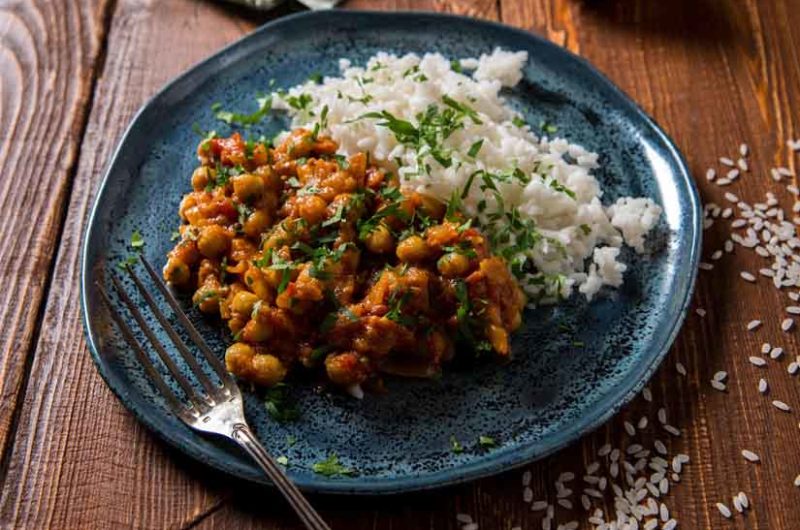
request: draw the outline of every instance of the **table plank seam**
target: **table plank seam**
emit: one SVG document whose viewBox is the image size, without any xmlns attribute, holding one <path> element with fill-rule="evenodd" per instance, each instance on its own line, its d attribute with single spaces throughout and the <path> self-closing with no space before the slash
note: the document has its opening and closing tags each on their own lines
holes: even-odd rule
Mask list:
<svg viewBox="0 0 800 530">
<path fill-rule="evenodd" d="M 16 392 L 17 397 L 11 419 L 7 441 L 0 449 L 0 492 L 4 489 L 11 456 L 13 452 L 20 419 L 28 389 L 30 374 L 48 304 L 47 304 L 54 279 L 56 266 L 60 250 L 54 247 L 50 251 L 48 268 L 44 278 L 41 296 L 32 302 L 37 305 L 33 330 L 29 342 L 22 345 L 27 351 L 24 357 L 23 377 Z M 109 0 L 102 17 L 102 24 L 100 28 L 100 48 L 94 63 L 91 68 L 91 76 L 88 88 L 88 96 L 79 118 L 77 130 L 78 138 L 74 155 L 66 172 L 65 200 L 58 222 L 55 242 L 60 241 L 65 230 L 69 204 L 73 191 L 73 187 L 79 166 L 80 157 L 89 121 L 89 116 L 94 103 L 97 84 L 107 57 L 108 35 L 113 15 L 116 9 L 118 0 Z"/>
</svg>

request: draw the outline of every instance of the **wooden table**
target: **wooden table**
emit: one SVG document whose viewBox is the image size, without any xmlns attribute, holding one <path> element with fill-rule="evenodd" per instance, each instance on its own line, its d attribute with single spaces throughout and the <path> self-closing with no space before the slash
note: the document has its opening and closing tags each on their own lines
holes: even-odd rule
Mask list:
<svg viewBox="0 0 800 530">
<path fill-rule="evenodd" d="M 267 16 L 199 0 L 25 0 L 0 6 L 0 146 L 0 271 L 5 286 L 0 293 L 0 455 L 0 525 L 5 528 L 299 528 L 292 514 L 272 492 L 237 482 L 193 463 L 147 433 L 120 404 L 98 376 L 88 354 L 79 315 L 78 256 L 88 212 L 109 156 L 135 110 L 170 78 L 273 17 L 298 8 L 289 6 Z M 734 156 L 741 141 L 750 144 L 752 170 L 728 189 L 754 203 L 769 189 L 785 192 L 767 176 L 771 166 L 797 166 L 784 141 L 800 135 L 800 30 L 800 0 L 358 0 L 345 3 L 345 8 L 432 9 L 497 20 L 534 31 L 592 61 L 660 123 L 682 148 L 706 201 L 724 202 L 723 190 L 702 177 L 721 155 Z M 652 382 L 653 403 L 639 399 L 608 425 L 555 456 L 531 466 L 535 498 L 550 490 L 557 474 L 591 461 L 599 445 L 624 439 L 623 420 L 650 416 L 646 437 L 657 431 L 656 410 L 664 403 L 672 423 L 685 430 L 669 449 L 689 454 L 692 461 L 667 502 L 683 528 L 800 529 L 800 489 L 791 484 L 800 470 L 800 397 L 796 379 L 786 373 L 787 358 L 758 370 L 747 362 L 765 340 L 780 344 L 792 359 L 797 353 L 797 335 L 778 330 L 787 298 L 763 282 L 755 285 L 740 281 L 738 271 L 762 267 L 752 253 L 737 250 L 700 277 L 695 304 L 709 311 L 705 319 L 691 313 L 667 360 Z M 381 499 L 314 498 L 335 529 L 456 529 L 455 513 L 471 513 L 482 529 L 539 528 L 540 517 L 521 501 L 519 471 L 440 491 Z M 742 489 L 753 503 L 747 514 L 726 522 L 714 506 Z M 706 232 L 706 256 L 723 244 L 728 223 L 718 223 Z M 730 372 L 727 392 L 714 391 L 707 382 L 718 369 Z M 746 464 L 739 451 L 746 447 L 761 454 L 760 464 Z M 759 397 L 756 388 L 759 377 L 770 377 L 771 396 Z M 770 406 L 770 399 L 782 399 L 798 410 L 787 414 Z M 766 323 L 758 332 L 746 332 L 744 323 L 758 317 Z M 688 377 L 676 375 L 676 360 L 688 367 Z"/>
</svg>

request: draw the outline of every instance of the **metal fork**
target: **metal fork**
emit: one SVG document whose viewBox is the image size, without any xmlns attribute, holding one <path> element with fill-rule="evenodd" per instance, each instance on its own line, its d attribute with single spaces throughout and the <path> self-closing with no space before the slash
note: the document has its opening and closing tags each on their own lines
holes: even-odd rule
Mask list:
<svg viewBox="0 0 800 530">
<path fill-rule="evenodd" d="M 130 265 L 126 265 L 126 271 L 151 310 L 204 390 L 199 394 L 179 370 L 165 348 L 146 323 L 140 311 L 129 297 L 117 276 L 111 273 L 111 281 L 118 296 L 152 345 L 157 354 L 188 398 L 189 404 L 184 404 L 166 384 L 155 368 L 152 362 L 100 282 L 95 282 L 102 299 L 126 341 L 130 346 L 152 382 L 165 399 L 173 413 L 191 428 L 203 432 L 224 436 L 238 443 L 258 464 L 283 495 L 309 530 L 330 530 L 330 528 L 256 438 L 246 423 L 243 410 L 243 402 L 239 387 L 220 361 L 211 351 L 176 299 L 147 260 L 141 255 L 140 260 L 151 278 L 174 312 L 188 335 L 221 381 L 221 386 L 214 384 L 202 369 L 184 342 L 156 304 L 154 299 Z"/>
</svg>

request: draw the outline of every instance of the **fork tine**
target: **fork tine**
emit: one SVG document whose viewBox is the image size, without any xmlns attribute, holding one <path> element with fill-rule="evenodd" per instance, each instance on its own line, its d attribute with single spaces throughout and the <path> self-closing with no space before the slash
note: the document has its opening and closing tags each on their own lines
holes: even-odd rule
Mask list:
<svg viewBox="0 0 800 530">
<path fill-rule="evenodd" d="M 196 360 L 183 341 L 178 335 L 174 328 L 168 321 L 163 313 L 158 307 L 152 297 L 147 291 L 136 274 L 130 266 L 125 266 L 126 270 L 134 282 L 138 290 L 143 297 L 153 313 L 156 317 L 175 345 L 197 379 L 198 379 L 208 395 L 214 399 L 218 400 L 223 397 L 221 392 L 221 388 L 213 384 L 206 374 L 199 365 Z"/>
<path fill-rule="evenodd" d="M 235 383 L 230 375 L 220 361 L 213 353 L 195 327 L 186 315 L 173 295 L 160 278 L 148 261 L 141 254 L 139 257 L 146 269 L 149 275 L 169 304 L 186 330 L 192 340 L 195 344 L 202 352 L 206 360 L 215 370 L 224 385 L 236 387 Z"/>
<path fill-rule="evenodd" d="M 111 274 L 111 279 L 117 293 L 148 339 L 171 374 L 181 387 L 186 395 L 200 413 L 204 413 L 208 410 L 209 404 L 199 397 L 189 382 L 180 371 L 161 343 L 155 336 L 145 321 L 137 307 L 135 306 L 114 274 Z"/>
<path fill-rule="evenodd" d="M 197 412 L 193 407 L 187 407 L 180 401 L 166 384 L 151 362 L 138 340 L 134 337 L 133 332 L 118 312 L 114 307 L 106 291 L 99 282 L 94 282 L 97 288 L 103 302 L 109 311 L 110 315 L 120 330 L 125 340 L 134 351 L 135 355 L 149 377 L 151 381 L 157 388 L 173 410 L 179 417 L 186 413 L 196 416 Z"/>
</svg>

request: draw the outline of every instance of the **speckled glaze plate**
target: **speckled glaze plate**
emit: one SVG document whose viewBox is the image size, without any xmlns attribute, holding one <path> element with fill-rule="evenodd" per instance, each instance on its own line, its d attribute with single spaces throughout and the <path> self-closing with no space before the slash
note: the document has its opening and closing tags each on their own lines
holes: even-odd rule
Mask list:
<svg viewBox="0 0 800 530">
<path fill-rule="evenodd" d="M 189 70 L 151 99 L 133 120 L 110 163 L 86 232 L 81 275 L 83 312 L 90 349 L 98 370 L 126 407 L 163 439 L 205 464 L 252 481 L 267 482 L 255 465 L 240 450 L 224 441 L 194 433 L 171 415 L 140 369 L 100 303 L 94 280 L 108 282 L 117 262 L 127 256 L 130 234 L 136 228 L 146 237 L 145 256 L 160 267 L 171 244 L 170 235 L 178 223 L 177 208 L 196 162 L 193 124 L 225 134 L 231 132 L 214 120 L 210 107 L 216 101 L 231 109 L 254 109 L 254 93 L 267 90 L 271 79 L 277 87 L 290 87 L 314 73 L 335 74 L 340 57 L 359 63 L 381 49 L 397 53 L 437 51 L 452 57 L 477 56 L 496 47 L 530 52 L 523 81 L 506 96 L 533 124 L 545 120 L 558 125 L 560 134 L 601 154 L 602 169 L 597 172 L 607 204 L 624 195 L 650 196 L 664 207 L 664 216 L 645 256 L 625 255 L 629 268 L 624 286 L 590 303 L 576 298 L 558 306 L 526 311 L 524 327 L 513 337 L 513 360 L 507 366 L 490 363 L 448 371 L 437 381 L 388 379 L 389 393 L 358 401 L 341 395 L 315 392 L 311 384 L 301 379 L 291 386 L 302 415 L 295 423 L 279 424 L 269 418 L 258 395 L 246 388 L 246 415 L 255 432 L 273 454 L 288 456 L 290 476 L 304 489 L 321 492 L 375 494 L 430 488 L 490 475 L 548 455 L 605 422 L 643 386 L 669 348 L 684 317 L 694 283 L 701 234 L 699 198 L 682 158 L 670 140 L 635 104 L 585 61 L 534 35 L 497 24 L 444 15 L 413 13 L 391 14 L 337 11 L 298 14 L 269 24 Z M 335 451 L 344 465 L 359 470 L 356 477 L 325 477 L 314 473 L 310 466 Z M 198 325 L 222 357 L 227 339 L 216 324 L 198 317 Z M 252 131 L 271 135 L 286 125 L 277 115 Z M 479 435 L 490 435 L 499 445 L 489 451 L 478 446 Z M 462 453 L 451 452 L 452 435 L 465 447 Z M 297 440 L 291 447 L 287 435 Z"/>
</svg>

